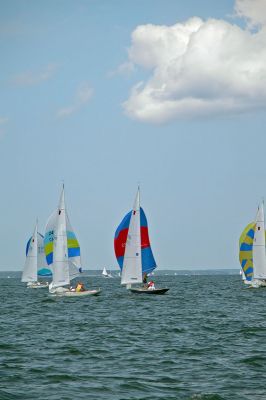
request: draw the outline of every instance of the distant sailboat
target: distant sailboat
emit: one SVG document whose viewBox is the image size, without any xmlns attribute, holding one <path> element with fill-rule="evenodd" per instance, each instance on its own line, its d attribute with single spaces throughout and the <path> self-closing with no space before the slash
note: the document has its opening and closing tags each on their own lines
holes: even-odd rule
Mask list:
<svg viewBox="0 0 266 400">
<path fill-rule="evenodd" d="M 108 278 L 113 278 L 113 275 L 112 277 L 111 272 L 109 273 L 107 272 L 106 267 L 104 267 L 102 273 L 103 277 Z"/>
<path fill-rule="evenodd" d="M 252 280 L 253 274 L 253 243 L 254 237 L 255 223 L 253 222 L 247 225 L 243 231 L 240 237 L 239 242 L 239 259 L 241 267 L 240 269 L 240 273 L 243 283 L 250 285 Z"/>
<path fill-rule="evenodd" d="M 132 284 L 142 284 L 144 274 L 149 275 L 156 267 L 156 265 L 150 245 L 148 231 L 147 219 L 143 210 L 140 206 L 140 190 L 138 189 L 133 208 L 124 218 L 118 227 L 115 233 L 114 245 L 116 257 L 121 270 L 121 284 L 126 285 L 128 289 L 135 293 L 162 294 L 169 290 L 168 288 L 148 290 L 146 287 L 132 288 Z"/>
<path fill-rule="evenodd" d="M 26 250 L 26 259 L 24 267 L 21 281 L 27 283 L 27 288 L 44 288 L 48 286 L 48 282 L 38 282 L 38 275 L 45 277 L 51 276 L 51 272 L 46 266 L 46 262 L 44 252 L 43 241 L 43 237 L 38 231 L 37 221 L 32 236 L 27 243 Z"/>
<path fill-rule="evenodd" d="M 245 275 L 245 283 L 250 283 L 252 287 L 257 288 L 262 286 L 266 286 L 266 265 L 265 242 L 265 233 L 264 210 L 263 202 L 259 205 L 256 217 L 254 222 L 248 225 L 243 232 L 240 238 L 240 250 L 239 257 L 241 265 L 242 270 Z"/>
<path fill-rule="evenodd" d="M 72 279 L 79 276 L 82 271 L 81 265 L 80 250 L 79 244 L 70 224 L 65 205 L 64 185 L 61 194 L 58 208 L 50 217 L 47 223 L 45 237 L 45 252 L 48 265 L 52 265 L 53 274 L 53 278 L 52 282 L 49 286 L 49 292 L 56 295 L 71 296 L 75 296 L 94 295 L 98 294 L 101 290 L 93 290 L 75 291 L 75 289 L 71 290 L 69 286 Z"/>
</svg>

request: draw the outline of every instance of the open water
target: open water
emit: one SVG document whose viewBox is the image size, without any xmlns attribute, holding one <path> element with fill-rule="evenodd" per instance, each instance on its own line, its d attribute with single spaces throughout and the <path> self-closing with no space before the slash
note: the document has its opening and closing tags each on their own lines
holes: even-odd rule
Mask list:
<svg viewBox="0 0 266 400">
<path fill-rule="evenodd" d="M 76 400 L 80 399 L 101 400 L 157 400 L 162 399 L 223 400 L 266 400 L 266 289 L 244 289 L 238 275 L 155 275 L 158 286 L 170 286 L 170 292 L 163 296 L 133 295 L 121 287 L 119 278 L 105 279 L 99 276 L 83 278 L 84 282 L 88 282 L 95 287 L 101 286 L 103 293 L 98 297 L 70 298 L 50 298 L 47 289 L 26 289 L 17 276 L 9 279 L 6 274 L 1 277 L 0 334 L 0 399 Z"/>
</svg>

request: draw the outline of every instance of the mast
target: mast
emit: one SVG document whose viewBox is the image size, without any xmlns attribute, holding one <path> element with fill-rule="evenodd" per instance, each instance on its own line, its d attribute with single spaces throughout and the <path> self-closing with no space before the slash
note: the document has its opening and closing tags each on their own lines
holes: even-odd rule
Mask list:
<svg viewBox="0 0 266 400">
<path fill-rule="evenodd" d="M 255 223 L 256 222 L 254 238 L 253 245 L 253 279 L 266 279 L 266 266 L 265 243 L 265 233 L 264 210 L 264 202 L 259 205 Z"/>
<path fill-rule="evenodd" d="M 58 287 L 66 285 L 69 285 L 70 281 L 69 273 L 68 250 L 67 243 L 66 220 L 66 209 L 65 205 L 64 184 L 61 192 L 56 221 L 54 235 L 53 263 L 53 278 L 52 287 Z"/>
<path fill-rule="evenodd" d="M 140 220 L 140 188 L 138 188 L 131 215 L 127 237 L 124 258 L 121 279 L 121 284 L 126 284 L 129 289 L 132 283 L 142 283 L 142 271 L 141 248 Z"/>
</svg>

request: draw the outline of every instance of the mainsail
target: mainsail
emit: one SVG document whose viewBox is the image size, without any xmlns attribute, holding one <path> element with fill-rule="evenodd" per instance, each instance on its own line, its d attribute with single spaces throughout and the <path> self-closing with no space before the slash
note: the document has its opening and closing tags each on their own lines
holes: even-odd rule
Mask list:
<svg viewBox="0 0 266 400">
<path fill-rule="evenodd" d="M 53 274 L 53 287 L 68 285 L 73 278 L 79 275 L 81 268 L 80 247 L 75 234 L 74 233 L 69 220 L 65 206 L 64 191 L 64 187 L 61 194 L 58 209 L 52 213 L 47 222 L 44 240 L 44 247 L 46 256 L 47 264 L 52 266 Z"/>
<path fill-rule="evenodd" d="M 26 259 L 24 267 L 21 281 L 24 282 L 37 282 L 37 268 L 38 250 L 37 229 L 37 223 L 36 223 L 33 234 L 29 241 L 27 245 L 26 254 Z"/>
<path fill-rule="evenodd" d="M 139 203 L 139 189 L 134 203 L 133 210 L 127 213 L 115 232 L 114 245 L 116 257 L 122 273 L 121 284 L 142 283 L 142 274 L 152 272 L 156 267 L 156 265 L 150 245 L 147 220 L 144 212 Z"/>
<path fill-rule="evenodd" d="M 266 265 L 265 242 L 265 231 L 264 216 L 264 212 L 263 201 L 259 206 L 256 218 L 256 223 L 254 236 L 253 247 L 253 279 L 261 279 L 266 280 Z"/>
</svg>

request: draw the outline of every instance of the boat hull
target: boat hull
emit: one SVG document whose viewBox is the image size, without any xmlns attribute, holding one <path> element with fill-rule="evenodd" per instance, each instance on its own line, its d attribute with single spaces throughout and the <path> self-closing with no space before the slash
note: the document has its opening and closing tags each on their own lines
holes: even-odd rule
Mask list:
<svg viewBox="0 0 266 400">
<path fill-rule="evenodd" d="M 37 289 L 46 288 L 50 285 L 47 283 L 48 284 L 44 283 L 46 284 L 39 284 L 27 285 L 27 288 L 30 289 Z"/>
<path fill-rule="evenodd" d="M 266 280 L 260 280 L 254 279 L 256 280 L 251 281 L 251 283 L 249 287 L 247 288 L 251 288 L 255 289 L 260 288 L 265 288 L 266 286 Z"/>
<path fill-rule="evenodd" d="M 169 289 L 170 288 L 162 288 L 158 289 L 150 290 L 143 288 L 132 288 L 129 290 L 133 293 L 141 294 L 156 295 L 162 295 L 166 293 Z"/>
<path fill-rule="evenodd" d="M 96 289 L 94 290 L 87 290 L 79 292 L 73 291 L 68 290 L 60 292 L 53 292 L 50 294 L 54 296 L 58 296 L 63 297 L 61 296 L 68 297 L 82 297 L 90 295 L 95 296 L 99 295 L 101 291 L 101 289 Z"/>
</svg>

